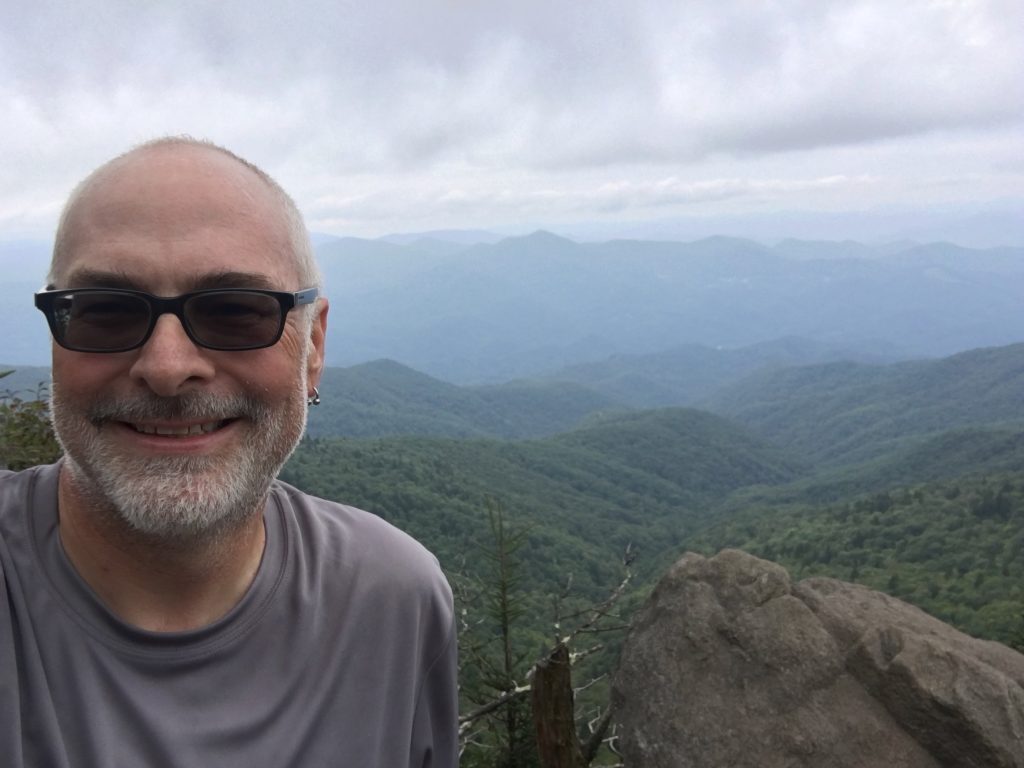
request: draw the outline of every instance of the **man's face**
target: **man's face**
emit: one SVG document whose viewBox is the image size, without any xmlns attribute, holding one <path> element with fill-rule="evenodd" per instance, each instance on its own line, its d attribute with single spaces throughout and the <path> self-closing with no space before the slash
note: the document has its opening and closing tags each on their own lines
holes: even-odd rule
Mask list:
<svg viewBox="0 0 1024 768">
<path fill-rule="evenodd" d="M 322 363 L 326 308 L 318 304 L 311 328 L 297 310 L 291 311 L 281 341 L 269 348 L 239 352 L 207 350 L 192 344 L 175 315 L 161 315 L 149 340 L 140 349 L 117 353 L 80 353 L 53 346 L 53 420 L 65 449 L 74 490 L 109 507 L 135 531 L 161 538 L 185 538 L 231 527 L 251 517 L 304 430 L 308 387 L 318 382 Z M 178 147 L 155 150 L 131 158 L 99 180 L 76 205 L 69 221 L 66 255 L 55 267 L 56 288 L 129 287 L 168 297 L 204 287 L 244 287 L 294 291 L 304 288 L 289 249 L 286 226 L 271 192 L 246 168 L 211 150 Z"/>
</svg>

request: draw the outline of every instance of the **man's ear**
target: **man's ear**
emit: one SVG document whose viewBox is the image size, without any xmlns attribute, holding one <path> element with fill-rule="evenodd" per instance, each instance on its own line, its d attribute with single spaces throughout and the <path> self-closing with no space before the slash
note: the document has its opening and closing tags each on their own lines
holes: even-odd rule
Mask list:
<svg viewBox="0 0 1024 768">
<path fill-rule="evenodd" d="M 327 328 L 327 318 L 330 304 L 326 298 L 322 297 L 317 299 L 313 309 L 314 316 L 310 325 L 310 341 L 309 354 L 307 358 L 307 374 L 308 386 L 315 387 L 319 385 L 324 365 L 325 355 L 325 340 Z"/>
</svg>

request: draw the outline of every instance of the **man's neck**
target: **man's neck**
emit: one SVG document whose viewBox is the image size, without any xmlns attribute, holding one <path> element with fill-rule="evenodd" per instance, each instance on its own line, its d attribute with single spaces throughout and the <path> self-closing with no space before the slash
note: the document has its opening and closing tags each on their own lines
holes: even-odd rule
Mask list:
<svg viewBox="0 0 1024 768">
<path fill-rule="evenodd" d="M 187 631 L 205 626 L 222 617 L 241 600 L 256 576 L 263 554 L 265 534 L 261 508 L 232 530 L 182 541 L 167 541 L 139 535 L 129 530 L 117 515 L 77 487 L 69 472 L 62 468 L 58 495 L 60 540 L 70 561 L 79 574 L 113 613 L 126 622 L 142 629 L 157 632 Z"/>
</svg>

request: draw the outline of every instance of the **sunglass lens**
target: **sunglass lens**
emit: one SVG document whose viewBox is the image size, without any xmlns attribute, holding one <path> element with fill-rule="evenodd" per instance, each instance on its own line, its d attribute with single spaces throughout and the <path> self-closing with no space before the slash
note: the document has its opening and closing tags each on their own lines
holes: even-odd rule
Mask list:
<svg viewBox="0 0 1024 768">
<path fill-rule="evenodd" d="M 283 314 L 281 306 L 276 298 L 260 293 L 244 291 L 224 291 L 213 293 L 205 293 L 192 297 L 185 303 L 184 314 L 194 337 L 200 344 L 217 349 L 242 349 L 269 346 L 278 340 L 283 324 Z"/>
<path fill-rule="evenodd" d="M 90 291 L 65 295 L 55 301 L 53 312 L 58 340 L 70 348 L 82 351 L 109 351 L 133 348 L 140 343 L 148 330 L 150 314 L 147 302 L 138 297 L 125 294 Z"/>
</svg>

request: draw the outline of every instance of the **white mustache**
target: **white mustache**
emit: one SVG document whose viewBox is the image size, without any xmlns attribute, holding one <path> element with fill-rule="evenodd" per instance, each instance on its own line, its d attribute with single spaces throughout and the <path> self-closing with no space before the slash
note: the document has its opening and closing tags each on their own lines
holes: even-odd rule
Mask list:
<svg viewBox="0 0 1024 768">
<path fill-rule="evenodd" d="M 85 416 L 96 428 L 107 422 L 115 421 L 132 423 L 155 420 L 178 421 L 215 420 L 246 418 L 256 421 L 264 420 L 270 417 L 271 409 L 256 398 L 245 395 L 222 396 L 194 393 L 172 397 L 147 397 L 130 400 L 102 400 L 91 404 Z"/>
</svg>

